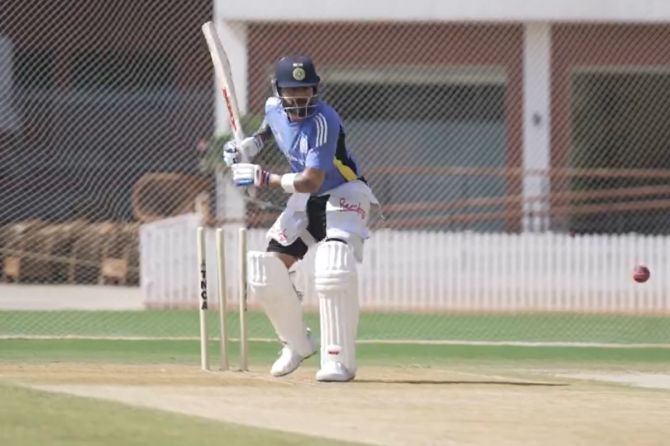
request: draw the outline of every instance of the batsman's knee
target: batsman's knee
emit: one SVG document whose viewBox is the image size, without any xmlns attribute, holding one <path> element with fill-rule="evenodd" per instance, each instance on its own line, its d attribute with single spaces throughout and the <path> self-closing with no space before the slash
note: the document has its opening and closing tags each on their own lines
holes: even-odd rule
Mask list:
<svg viewBox="0 0 670 446">
<path fill-rule="evenodd" d="M 354 252 L 350 245 L 342 240 L 327 239 L 326 241 L 318 245 L 315 256 L 315 289 L 317 292 L 340 291 L 345 291 L 350 290 L 352 286 L 356 286 L 357 276 Z"/>
<path fill-rule="evenodd" d="M 248 266 L 248 282 L 251 289 L 255 296 L 260 302 L 277 299 L 278 294 L 276 289 L 292 289 L 287 269 L 283 261 L 277 256 L 270 253 L 258 251 L 250 251 L 247 256 Z"/>
<path fill-rule="evenodd" d="M 326 237 L 326 241 L 341 241 L 347 244 L 352 252 L 357 262 L 362 262 L 363 256 L 363 243 L 364 241 L 362 237 L 351 232 L 331 227 L 327 229 Z"/>
</svg>

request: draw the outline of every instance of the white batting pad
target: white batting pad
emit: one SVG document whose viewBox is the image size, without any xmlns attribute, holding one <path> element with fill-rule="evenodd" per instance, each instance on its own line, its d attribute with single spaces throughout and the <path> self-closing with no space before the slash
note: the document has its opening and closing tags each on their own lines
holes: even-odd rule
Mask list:
<svg viewBox="0 0 670 446">
<path fill-rule="evenodd" d="M 357 369 L 355 345 L 359 316 L 358 288 L 355 257 L 349 245 L 338 241 L 326 241 L 318 246 L 315 257 L 315 289 L 319 297 L 321 332 L 321 365 L 322 369 L 330 361 L 340 362 L 350 373 L 355 374 Z"/>
<path fill-rule="evenodd" d="M 284 342 L 294 351 L 301 355 L 306 356 L 312 353 L 313 348 L 307 337 L 307 329 L 304 322 L 301 303 L 290 280 L 288 270 L 282 261 L 276 256 L 269 253 L 257 251 L 250 251 L 247 256 L 248 266 L 248 280 L 251 291 L 262 305 L 278 336 Z"/>
</svg>

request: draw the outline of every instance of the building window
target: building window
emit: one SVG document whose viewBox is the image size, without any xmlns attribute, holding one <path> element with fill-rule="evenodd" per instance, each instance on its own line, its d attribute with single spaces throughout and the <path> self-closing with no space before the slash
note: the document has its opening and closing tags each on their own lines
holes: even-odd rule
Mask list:
<svg viewBox="0 0 670 446">
<path fill-rule="evenodd" d="M 379 198 L 387 205 L 389 219 L 399 219 L 409 222 L 405 227 L 444 229 L 503 230 L 505 223 L 502 218 L 490 219 L 478 218 L 483 212 L 503 212 L 503 206 L 495 204 L 495 199 L 506 194 L 505 177 L 476 174 L 478 168 L 505 168 L 506 145 L 504 109 L 506 82 L 504 70 L 497 67 L 385 67 L 380 69 L 336 70 L 324 68 L 324 96 L 335 106 L 345 122 L 348 145 L 360 161 Z M 481 206 L 470 204 L 448 207 L 453 203 L 475 198 L 493 198 L 493 205 Z M 454 174 L 452 168 L 471 169 L 462 174 Z M 412 211 L 402 211 L 404 204 Z"/>
<path fill-rule="evenodd" d="M 646 189 L 655 193 L 644 193 L 647 186 L 667 186 L 668 179 L 638 174 L 640 169 L 670 169 L 670 157 L 667 152 L 670 135 L 670 68 L 629 67 L 624 69 L 606 68 L 581 69 L 573 72 L 571 105 L 572 129 L 571 167 L 583 169 L 606 169 L 612 175 L 586 176 L 571 179 L 571 191 L 596 191 L 598 197 L 571 203 L 576 211 L 571 217 L 571 227 L 576 231 L 590 233 L 613 233 L 630 232 L 649 233 L 668 232 L 670 209 L 654 206 L 670 196 L 657 187 Z M 596 212 L 581 212 L 580 208 L 587 210 L 590 204 Z M 617 210 L 608 211 L 608 205 Z"/>
<path fill-rule="evenodd" d="M 111 89 L 123 92 L 133 92 L 174 87 L 176 67 L 173 60 L 166 55 L 154 52 L 92 52 L 88 51 L 80 53 L 76 56 L 72 66 L 73 74 L 73 83 L 76 89 L 84 90 L 95 89 Z"/>
</svg>

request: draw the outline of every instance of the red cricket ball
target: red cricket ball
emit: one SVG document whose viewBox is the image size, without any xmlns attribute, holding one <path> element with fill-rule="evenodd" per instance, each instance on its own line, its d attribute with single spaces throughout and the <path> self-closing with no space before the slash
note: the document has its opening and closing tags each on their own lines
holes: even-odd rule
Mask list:
<svg viewBox="0 0 670 446">
<path fill-rule="evenodd" d="M 636 282 L 643 283 L 647 281 L 650 277 L 650 271 L 646 266 L 642 265 L 637 265 L 634 269 L 633 274 L 633 278 Z"/>
</svg>

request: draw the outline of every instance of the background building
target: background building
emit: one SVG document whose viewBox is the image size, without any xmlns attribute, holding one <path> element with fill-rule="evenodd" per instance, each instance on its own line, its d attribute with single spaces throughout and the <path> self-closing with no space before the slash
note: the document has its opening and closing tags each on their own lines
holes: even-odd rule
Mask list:
<svg viewBox="0 0 670 446">
<path fill-rule="evenodd" d="M 209 2 L 164 2 L 160 8 L 155 2 L 47 1 L 29 3 L 10 0 L 3 3 L 0 21 L 0 39 L 4 44 L 0 53 L 0 72 L 4 74 L 0 88 L 0 131 L 4 133 L 0 155 L 0 222 L 6 223 L 38 218 L 53 221 L 63 221 L 76 219 L 128 221 L 134 219 L 131 200 L 132 187 L 143 174 L 150 172 L 198 173 L 197 142 L 212 133 L 212 92 L 211 63 L 203 42 L 200 25 L 212 15 Z"/>
<path fill-rule="evenodd" d="M 421 201 L 434 203 L 479 197 L 507 197 L 486 210 L 505 216 L 497 219 L 480 215 L 462 223 L 447 216 L 437 227 L 506 230 L 549 228 L 590 232 L 663 232 L 667 218 L 666 203 L 641 187 L 667 183 L 667 177 L 659 171 L 655 177 L 630 170 L 636 168 L 667 168 L 665 125 L 668 115 L 666 96 L 669 30 L 666 22 L 669 11 L 659 3 L 642 9 L 634 2 L 561 2 L 500 2 L 501 8 L 492 8 L 489 2 L 446 2 L 420 1 L 386 5 L 381 2 L 368 2 L 364 12 L 347 2 L 316 8 L 259 3 L 227 5 L 217 2 L 215 12 L 229 44 L 242 98 L 254 112 L 260 111 L 271 63 L 284 52 L 299 51 L 311 53 L 326 76 L 329 95 L 348 119 L 350 139 L 370 168 L 377 171 L 376 189 L 388 204 Z M 409 166 L 419 168 L 414 176 L 386 178 L 384 167 Z M 471 167 L 463 176 L 450 169 L 426 179 L 420 167 Z M 569 194 L 569 192 L 601 190 L 599 194 Z M 219 113 L 219 127 L 225 127 L 225 115 Z M 467 213 L 483 212 L 482 208 L 471 206 Z M 492 172 L 480 169 L 507 169 Z"/>
<path fill-rule="evenodd" d="M 375 222 L 375 229 L 440 232 L 586 234 L 667 234 L 670 200 L 667 137 L 670 52 L 670 7 L 655 2 L 642 9 L 636 2 L 576 1 L 529 2 L 468 2 L 419 0 L 388 5 L 383 1 L 325 3 L 309 7 L 260 0 L 249 2 L 79 2 L 7 3 L 0 21 L 0 113 L 0 222 L 4 223 L 3 254 L 13 265 L 18 252 L 61 259 L 69 270 L 49 275 L 98 281 L 95 272 L 77 272 L 68 259 L 88 253 L 84 263 L 121 256 L 137 271 L 132 281 L 139 280 L 138 225 L 198 210 L 210 224 L 267 228 L 277 214 L 244 201 L 228 180 L 219 154 L 228 129 L 225 107 L 213 79 L 211 63 L 199 26 L 213 17 L 229 54 L 247 133 L 260 122 L 274 62 L 285 53 L 311 54 L 324 80 L 320 93 L 337 107 L 345 122 L 348 143 L 382 203 L 387 220 Z M 276 172 L 287 168 L 279 154 L 269 146 L 258 160 Z M 94 226 L 103 242 L 76 241 L 77 227 Z M 282 192 L 260 192 L 259 198 L 279 204 L 286 198 Z M 122 229 L 135 236 L 109 242 Z M 65 235 L 55 241 L 51 224 Z M 41 272 L 31 280 L 46 281 Z"/>
<path fill-rule="evenodd" d="M 0 443 L 14 446 L 76 444 L 111 446 L 130 444 L 179 445 L 368 444 L 527 444 L 558 445 L 667 444 L 670 437 L 670 155 L 670 1 L 666 0 L 234 0 L 2 0 L 0 10 Z M 283 191 L 256 191 L 256 201 L 232 187 L 220 152 L 229 136 L 226 112 L 200 25 L 213 19 L 229 55 L 247 134 L 259 125 L 274 63 L 286 53 L 311 54 L 324 81 L 320 92 L 343 116 L 347 142 L 384 207 L 385 220 L 374 219 L 357 268 L 360 314 L 357 378 L 353 384 L 320 385 L 313 382 L 319 358 L 308 358 L 296 373 L 276 380 L 267 375 L 279 347 L 273 328 L 244 279 L 245 250 L 265 250 L 267 230 L 287 196 Z M 320 302 L 314 288 L 312 251 L 288 274 L 301 296 L 306 322 L 319 339 L 321 305 L 335 313 L 337 305 Z M 271 144 L 255 160 L 276 173 L 288 168 Z M 196 234 L 203 234 L 205 259 L 198 255 Z M 230 373 L 214 369 L 245 369 L 246 358 L 252 373 Z M 226 324 L 229 341 L 218 332 Z"/>
</svg>

